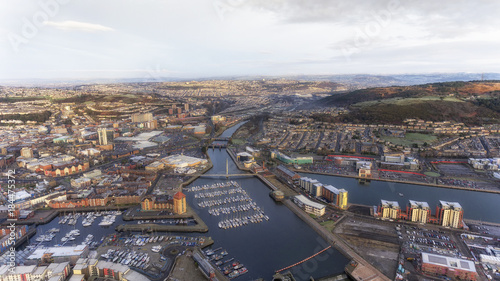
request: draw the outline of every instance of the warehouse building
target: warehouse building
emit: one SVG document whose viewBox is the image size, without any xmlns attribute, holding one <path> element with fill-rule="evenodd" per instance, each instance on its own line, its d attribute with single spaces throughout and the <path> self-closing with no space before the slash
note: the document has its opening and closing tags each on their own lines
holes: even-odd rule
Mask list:
<svg viewBox="0 0 500 281">
<path fill-rule="evenodd" d="M 431 274 L 437 276 L 445 276 L 462 280 L 477 280 L 477 274 L 474 263 L 472 261 L 461 259 L 438 255 L 427 253 L 422 253 L 422 271 L 427 274 Z"/>
</svg>

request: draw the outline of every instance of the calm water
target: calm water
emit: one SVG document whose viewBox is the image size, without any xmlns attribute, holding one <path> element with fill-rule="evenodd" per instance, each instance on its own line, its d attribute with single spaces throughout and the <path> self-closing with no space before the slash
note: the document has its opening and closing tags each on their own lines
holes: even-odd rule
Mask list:
<svg viewBox="0 0 500 281">
<path fill-rule="evenodd" d="M 423 201 L 428 202 L 434 215 L 437 206 L 440 200 L 458 202 L 463 206 L 465 218 L 500 223 L 500 194 L 496 194 L 480 192 L 426 186 L 378 181 L 373 181 L 368 185 L 360 185 L 356 179 L 342 177 L 313 174 L 307 174 L 305 173 L 300 175 L 316 179 L 322 183 L 326 184 L 330 184 L 338 188 L 345 188 L 349 193 L 349 202 L 352 203 L 368 205 L 379 205 L 381 199 L 394 201 L 398 201 L 401 207 L 405 209 L 410 200 Z M 403 197 L 399 196 L 399 192 L 403 194 Z"/>
<path fill-rule="evenodd" d="M 221 229 L 216 225 L 224 216 L 211 216 L 206 208 L 199 208 L 193 192 L 186 193 L 189 203 L 207 224 L 210 230 L 206 235 L 212 237 L 215 242 L 213 248 L 222 247 L 230 253 L 225 259 L 234 257 L 246 266 L 250 272 L 235 279 L 238 280 L 252 280 L 260 277 L 270 280 L 275 271 L 295 263 L 312 255 L 328 246 L 326 242 L 285 206 L 274 202 L 269 196 L 270 189 L 256 178 L 231 178 L 240 184 L 254 201 L 264 210 L 265 214 L 269 216 L 270 220 L 231 229 Z M 316 278 L 342 272 L 348 260 L 334 249 L 330 249 L 313 259 L 301 265 L 291 269 L 298 280 L 309 280 L 309 276 Z M 225 173 L 225 167 L 226 159 L 229 159 L 229 173 L 241 173 L 234 164 L 225 150 L 210 149 L 209 154 L 214 166 L 207 174 L 216 174 Z M 212 179 L 200 178 L 189 186 L 195 186 L 225 181 L 225 179 Z"/>
<path fill-rule="evenodd" d="M 77 224 L 74 226 L 66 224 L 59 224 L 58 222 L 60 217 L 57 217 L 47 224 L 37 226 L 37 234 L 30 239 L 31 244 L 39 244 L 35 240 L 39 235 L 43 235 L 50 229 L 55 228 L 59 228 L 60 230 L 53 239 L 52 241 L 48 242 L 43 242 L 42 246 L 43 245 L 48 246 L 53 246 L 58 244 L 62 244 L 61 239 L 69 232 L 74 229 L 80 229 L 80 236 L 74 236 L 76 239 L 72 241 L 67 241 L 65 246 L 69 246 L 81 244 L 84 241 L 88 234 L 94 235 L 94 239 L 91 241 L 100 241 L 102 237 L 115 233 L 115 227 L 122 224 L 131 223 L 136 223 L 134 222 L 126 222 L 122 220 L 122 215 L 117 216 L 115 222 L 110 226 L 101 226 L 97 225 L 102 221 L 103 216 L 97 218 L 91 226 L 85 227 L 82 224 L 82 217 L 79 218 Z"/>
</svg>

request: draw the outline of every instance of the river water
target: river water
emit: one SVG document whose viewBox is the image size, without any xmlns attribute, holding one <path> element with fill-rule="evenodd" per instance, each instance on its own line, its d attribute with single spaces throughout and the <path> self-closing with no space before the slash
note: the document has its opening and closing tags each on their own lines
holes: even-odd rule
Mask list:
<svg viewBox="0 0 500 281">
<path fill-rule="evenodd" d="M 373 181 L 368 185 L 363 185 L 358 183 L 357 179 L 343 177 L 302 173 L 301 176 L 305 176 L 316 179 L 324 184 L 330 184 L 338 188 L 345 188 L 349 193 L 349 203 L 368 205 L 379 205 L 381 199 L 393 201 L 397 201 L 404 211 L 410 200 L 422 201 L 428 202 L 434 216 L 438 204 L 440 200 L 460 203 L 464 210 L 464 218 L 478 220 L 500 223 L 500 194 L 495 194 L 482 192 L 426 186 L 411 184 L 398 183 L 379 181 Z M 399 196 L 400 192 L 404 196 Z"/>
</svg>

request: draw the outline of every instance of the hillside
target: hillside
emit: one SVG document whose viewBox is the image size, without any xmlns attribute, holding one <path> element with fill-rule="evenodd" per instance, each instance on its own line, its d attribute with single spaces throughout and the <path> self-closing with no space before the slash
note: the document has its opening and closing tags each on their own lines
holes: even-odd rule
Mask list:
<svg viewBox="0 0 500 281">
<path fill-rule="evenodd" d="M 332 95 L 321 100 L 317 103 L 326 106 L 340 106 L 347 107 L 351 112 L 339 117 L 337 121 L 363 123 L 387 123 L 400 124 L 405 118 L 417 118 L 432 121 L 443 121 L 447 120 L 461 122 L 473 125 L 496 122 L 500 119 L 500 81 L 474 81 L 472 82 L 453 82 L 437 83 L 404 87 L 399 86 L 391 87 L 373 88 L 358 90 L 346 93 Z"/>
</svg>

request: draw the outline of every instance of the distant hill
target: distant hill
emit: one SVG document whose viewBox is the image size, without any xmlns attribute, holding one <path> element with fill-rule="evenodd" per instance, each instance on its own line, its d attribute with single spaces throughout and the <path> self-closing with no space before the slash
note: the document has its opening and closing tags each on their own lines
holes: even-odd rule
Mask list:
<svg viewBox="0 0 500 281">
<path fill-rule="evenodd" d="M 357 90 L 345 93 L 335 94 L 317 101 L 317 105 L 347 107 L 351 112 L 341 116 L 337 119 L 346 122 L 373 123 L 387 123 L 400 124 L 405 118 L 416 118 L 433 121 L 442 121 L 447 120 L 475 124 L 491 123 L 500 121 L 500 81 L 477 81 L 465 82 L 452 82 L 436 83 L 412 86 L 400 86 L 373 88 Z"/>
</svg>

